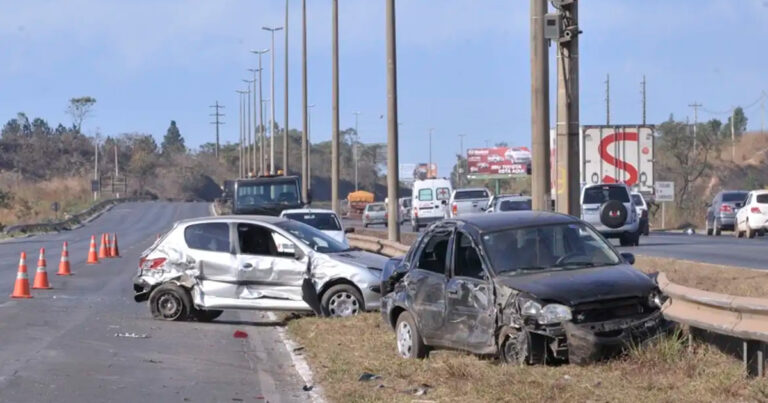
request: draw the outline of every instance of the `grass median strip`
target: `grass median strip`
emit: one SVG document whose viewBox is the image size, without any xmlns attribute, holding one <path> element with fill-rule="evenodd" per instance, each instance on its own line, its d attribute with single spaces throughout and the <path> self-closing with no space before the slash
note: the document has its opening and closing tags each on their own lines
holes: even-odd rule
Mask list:
<svg viewBox="0 0 768 403">
<path fill-rule="evenodd" d="M 502 366 L 498 361 L 457 352 L 433 351 L 427 360 L 405 360 L 397 357 L 394 333 L 384 324 L 376 312 L 345 319 L 303 318 L 289 322 L 289 333 L 303 347 L 317 382 L 323 387 L 327 399 L 336 402 L 375 402 L 462 401 L 470 402 L 503 401 L 517 402 L 546 401 L 768 401 L 768 379 L 747 380 L 739 362 L 706 345 L 695 345 L 691 353 L 683 342 L 671 337 L 648 347 L 632 349 L 626 356 L 602 363 L 585 366 L 566 365 L 556 366 Z"/>
</svg>

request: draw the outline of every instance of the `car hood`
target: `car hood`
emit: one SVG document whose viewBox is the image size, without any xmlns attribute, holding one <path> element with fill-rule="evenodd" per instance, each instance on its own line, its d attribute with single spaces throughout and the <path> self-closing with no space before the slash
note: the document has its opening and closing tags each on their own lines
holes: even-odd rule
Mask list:
<svg viewBox="0 0 768 403">
<path fill-rule="evenodd" d="M 334 260 L 353 265 L 367 267 L 375 269 L 382 270 L 388 259 L 387 257 L 369 252 L 357 250 L 352 250 L 343 252 L 326 254 L 327 256 Z"/>
<path fill-rule="evenodd" d="M 540 273 L 516 275 L 510 274 L 502 274 L 497 277 L 497 282 L 503 285 L 528 294 L 543 301 L 552 301 L 571 306 L 582 303 L 600 300 L 629 297 L 641 297 L 647 295 L 657 286 L 648 276 L 628 265 L 623 264 L 616 266 L 607 266 L 592 268 L 556 271 Z"/>
<path fill-rule="evenodd" d="M 237 206 L 234 210 L 234 214 L 245 215 L 258 215 L 279 216 L 281 212 L 288 209 L 293 209 L 300 208 L 303 206 L 300 204 L 267 204 L 269 205 L 249 206 Z"/>
</svg>

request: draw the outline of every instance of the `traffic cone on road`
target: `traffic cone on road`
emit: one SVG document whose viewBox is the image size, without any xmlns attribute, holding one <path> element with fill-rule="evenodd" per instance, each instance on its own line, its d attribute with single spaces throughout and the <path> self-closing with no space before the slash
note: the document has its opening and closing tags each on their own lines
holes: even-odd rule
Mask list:
<svg viewBox="0 0 768 403">
<path fill-rule="evenodd" d="M 11 296 L 13 298 L 31 298 L 28 278 L 27 267 L 25 262 L 26 258 L 26 252 L 21 252 L 19 264 L 18 271 L 13 292 Z"/>
<path fill-rule="evenodd" d="M 63 247 L 57 275 L 64 276 L 72 274 L 70 268 L 68 248 L 68 244 L 66 241 L 63 243 Z"/>
<path fill-rule="evenodd" d="M 120 257 L 118 243 L 117 235 L 118 234 L 114 233 L 112 238 L 112 242 L 111 257 Z"/>
<path fill-rule="evenodd" d="M 95 236 L 92 235 L 91 237 L 88 255 L 86 263 L 89 264 L 95 264 L 99 263 L 96 250 L 96 245 Z"/>
<path fill-rule="evenodd" d="M 102 234 L 101 242 L 100 244 L 98 257 L 99 259 L 103 259 L 108 258 L 108 235 L 106 234 Z"/>
<path fill-rule="evenodd" d="M 47 266 L 44 254 L 46 249 L 41 248 L 35 275 L 34 282 L 32 288 L 35 289 L 50 289 L 52 288 L 49 283 L 46 268 Z"/>
</svg>

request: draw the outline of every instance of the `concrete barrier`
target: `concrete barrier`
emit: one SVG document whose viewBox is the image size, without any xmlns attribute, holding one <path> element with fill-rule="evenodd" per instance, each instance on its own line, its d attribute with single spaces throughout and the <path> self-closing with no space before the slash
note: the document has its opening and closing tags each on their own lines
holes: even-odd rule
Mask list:
<svg viewBox="0 0 768 403">
<path fill-rule="evenodd" d="M 347 238 L 349 242 L 350 246 L 371 252 L 380 254 L 391 257 L 406 255 L 410 247 L 406 245 L 372 236 L 353 234 L 347 234 Z"/>
</svg>

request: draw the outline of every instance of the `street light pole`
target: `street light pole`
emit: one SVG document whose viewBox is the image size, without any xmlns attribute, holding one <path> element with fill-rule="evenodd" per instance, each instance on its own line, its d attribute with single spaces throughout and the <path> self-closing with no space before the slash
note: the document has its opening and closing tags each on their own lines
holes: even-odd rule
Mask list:
<svg viewBox="0 0 768 403">
<path fill-rule="evenodd" d="M 392 241 L 400 241 L 399 210 L 399 178 L 398 135 L 397 96 L 396 36 L 395 5 L 395 0 L 386 0 L 386 23 L 387 91 L 387 123 L 388 131 L 387 154 L 387 194 L 389 202 L 387 206 L 388 216 L 388 239 Z"/>
<path fill-rule="evenodd" d="M 427 170 L 427 178 L 430 178 L 430 174 L 432 166 L 432 134 L 434 129 L 430 127 L 429 132 L 429 149 L 428 147 L 429 153 L 429 160 Z"/>
<path fill-rule="evenodd" d="M 302 91 L 302 139 L 301 160 L 302 190 L 302 197 L 304 201 L 308 200 L 311 177 L 309 175 L 309 165 L 308 114 L 307 62 L 307 31 L 306 8 L 306 0 L 302 0 Z"/>
<path fill-rule="evenodd" d="M 258 132 L 259 128 L 257 108 L 260 110 L 260 103 L 257 103 L 257 91 L 256 87 L 257 79 L 258 68 L 256 69 L 250 68 L 247 70 L 253 73 L 253 85 L 252 89 L 253 107 L 253 129 L 252 156 L 248 157 L 252 159 L 252 164 L 253 170 L 255 175 L 259 175 L 263 174 L 261 167 L 257 165 L 256 145 L 259 141 Z"/>
<path fill-rule="evenodd" d="M 263 175 L 266 174 L 265 163 L 265 153 L 264 149 L 266 141 L 265 135 L 266 127 L 263 116 L 264 114 L 262 110 L 263 101 L 262 96 L 262 60 L 261 56 L 269 51 L 267 48 L 263 50 L 252 50 L 251 52 L 258 55 L 259 59 L 258 74 L 258 79 L 259 87 L 258 91 L 259 99 L 259 121 L 260 125 L 259 129 L 260 133 L 259 160 L 260 173 Z"/>
<path fill-rule="evenodd" d="M 274 103 L 275 95 L 275 85 L 274 81 L 275 77 L 275 71 L 274 64 L 275 60 L 274 47 L 274 33 L 277 31 L 282 30 L 282 27 L 263 27 L 263 29 L 271 33 L 271 104 L 270 141 L 270 174 L 275 175 L 274 162 L 274 136 L 275 114 L 275 101 Z"/>
<path fill-rule="evenodd" d="M 353 146 L 354 173 L 355 179 L 355 191 L 358 191 L 358 145 L 359 139 L 358 122 L 359 114 L 362 113 L 357 111 L 353 112 L 355 116 L 355 138 Z"/>
<path fill-rule="evenodd" d="M 255 83 L 255 81 L 245 79 L 241 80 L 246 83 L 248 90 L 246 91 L 247 105 L 247 111 L 246 115 L 247 117 L 246 134 L 245 139 L 246 145 L 245 149 L 246 171 L 246 176 L 251 176 L 252 172 L 251 167 L 250 149 L 252 141 L 251 140 L 251 96 L 250 98 L 251 90 L 251 83 Z M 255 165 L 252 169 L 255 170 Z"/>
<path fill-rule="evenodd" d="M 284 66 L 284 131 L 282 152 L 283 156 L 283 175 L 288 176 L 288 147 L 289 125 L 289 71 L 288 67 L 289 63 L 288 40 L 289 7 L 288 0 L 285 0 L 285 34 L 284 39 L 285 43 Z"/>
<path fill-rule="evenodd" d="M 544 18 L 548 8 L 548 0 L 531 0 L 530 5 L 531 73 L 531 102 L 532 176 L 532 210 L 549 210 L 550 178 L 549 125 L 549 89 L 547 41 L 544 37 Z"/>
<path fill-rule="evenodd" d="M 315 107 L 315 103 L 307 106 L 307 175 L 309 183 L 308 184 L 308 191 L 311 190 L 311 108 Z"/>
<path fill-rule="evenodd" d="M 332 0 L 332 114 L 331 118 L 332 122 L 331 163 L 331 195 L 332 209 L 339 215 L 341 215 L 339 200 L 339 180 L 340 176 L 339 145 L 339 65 L 338 38 L 338 0 Z"/>
</svg>

